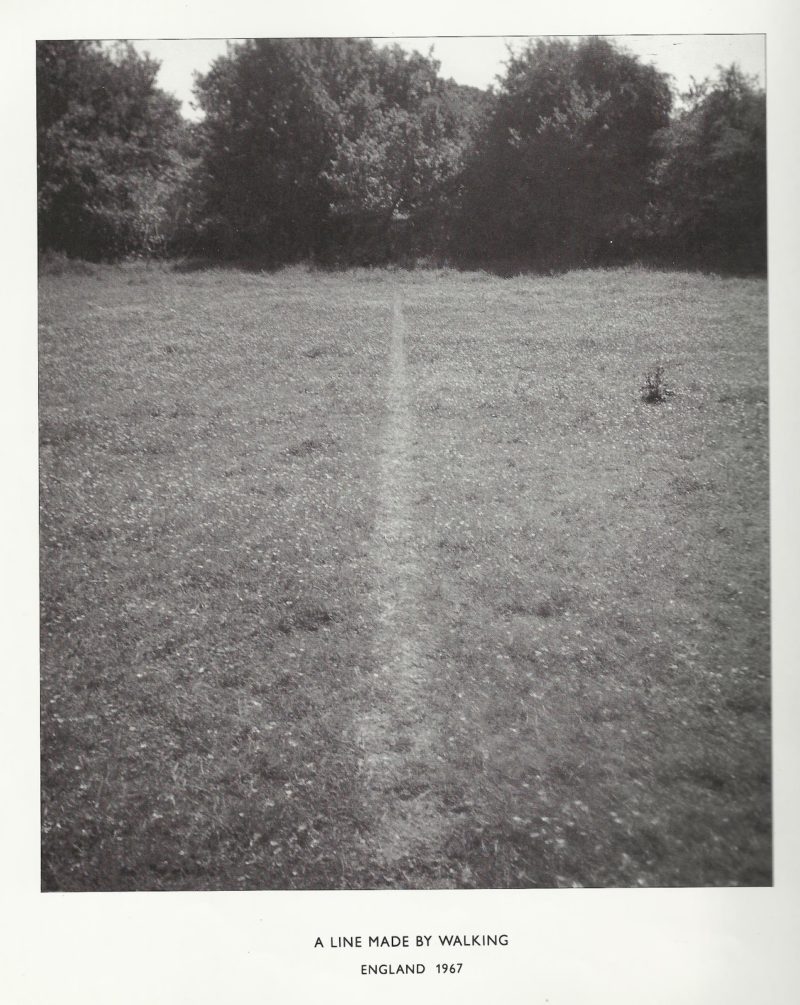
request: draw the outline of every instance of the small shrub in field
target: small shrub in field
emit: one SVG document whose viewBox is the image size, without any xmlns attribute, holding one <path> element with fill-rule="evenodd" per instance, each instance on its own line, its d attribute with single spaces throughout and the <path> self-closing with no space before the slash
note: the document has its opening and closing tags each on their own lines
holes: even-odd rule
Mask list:
<svg viewBox="0 0 800 1005">
<path fill-rule="evenodd" d="M 675 393 L 667 387 L 665 382 L 663 365 L 659 363 L 652 369 L 647 371 L 644 376 L 644 381 L 641 387 L 642 396 L 642 400 L 647 403 L 652 404 L 663 403 L 670 396 Z"/>
</svg>

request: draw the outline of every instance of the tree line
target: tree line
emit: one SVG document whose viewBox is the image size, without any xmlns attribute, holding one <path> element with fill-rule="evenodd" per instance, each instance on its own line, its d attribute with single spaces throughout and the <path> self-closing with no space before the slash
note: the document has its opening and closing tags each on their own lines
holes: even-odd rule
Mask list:
<svg viewBox="0 0 800 1005">
<path fill-rule="evenodd" d="M 86 40 L 37 43 L 38 216 L 40 249 L 95 260 L 138 255 L 180 256 L 277 264 L 305 260 L 334 264 L 376 264 L 413 258 L 500 269 L 551 269 L 642 260 L 672 265 L 754 273 L 766 269 L 766 95 L 734 66 L 676 96 L 666 76 L 608 40 L 592 37 L 580 40 L 541 39 L 510 55 L 497 87 L 484 91 L 443 79 L 433 57 L 357 39 L 256 39 L 231 45 L 194 84 L 203 121 L 191 123 L 182 118 L 178 101 L 155 86 L 159 64 L 124 42 L 110 47 Z"/>
</svg>

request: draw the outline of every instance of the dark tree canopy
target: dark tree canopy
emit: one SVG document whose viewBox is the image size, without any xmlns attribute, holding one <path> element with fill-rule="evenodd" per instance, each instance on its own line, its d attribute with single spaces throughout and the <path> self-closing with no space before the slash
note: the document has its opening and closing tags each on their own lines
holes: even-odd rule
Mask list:
<svg viewBox="0 0 800 1005">
<path fill-rule="evenodd" d="M 257 39 L 235 44 L 196 80 L 195 93 L 205 119 L 192 127 L 181 119 L 177 101 L 156 87 L 157 63 L 121 42 L 115 48 L 95 42 L 44 42 L 37 44 L 39 211 L 40 246 L 91 258 L 140 253 L 178 253 L 281 263 L 301 259 L 372 264 L 422 255 L 485 267 L 549 269 L 642 258 L 727 269 L 764 269 L 766 260 L 766 150 L 764 93 L 734 67 L 693 90 L 673 114 L 671 89 L 664 75 L 604 38 L 534 40 L 509 57 L 497 90 L 482 91 L 442 79 L 433 55 L 378 46 L 366 39 Z"/>
<path fill-rule="evenodd" d="M 653 136 L 668 123 L 672 95 L 664 75 L 603 39 L 591 38 L 575 43 L 561 39 L 539 40 L 509 59 L 483 149 L 476 151 L 464 207 L 465 238 L 476 250 L 489 248 L 494 256 L 554 264 L 592 261 L 623 234 L 628 219 L 645 208 L 649 173 L 654 159 Z"/>
<path fill-rule="evenodd" d="M 172 189 L 179 179 L 181 165 L 174 146 L 184 128 L 177 101 L 154 86 L 159 63 L 138 55 L 130 45 L 120 43 L 113 51 L 91 41 L 56 41 L 37 43 L 37 115 L 39 227 L 41 244 L 85 257 L 111 256 L 143 250 L 159 239 Z"/>
<path fill-rule="evenodd" d="M 700 84 L 685 96 L 686 105 L 659 137 L 661 157 L 655 172 L 658 190 L 653 213 L 656 223 L 654 238 L 678 261 L 743 270 L 763 271 L 766 267 L 767 234 L 766 229 L 766 99 L 755 83 L 734 66 L 719 71 L 716 81 Z"/>
<path fill-rule="evenodd" d="M 323 176 L 334 150 L 339 130 L 337 105 L 327 91 L 317 56 L 321 44 L 313 40 L 273 40 L 259 39 L 231 47 L 227 55 L 216 60 L 207 74 L 197 79 L 196 92 L 206 118 L 202 126 L 203 146 L 202 194 L 203 216 L 201 227 L 217 252 L 267 252 L 281 260 L 304 256 L 313 251 L 330 196 Z"/>
<path fill-rule="evenodd" d="M 251 40 L 230 49 L 196 84 L 200 104 L 205 113 L 203 175 L 205 215 L 201 225 L 212 247 L 222 251 L 273 255 L 281 260 L 327 253 L 332 247 L 380 258 L 390 253 L 392 223 L 399 217 L 420 221 L 459 169 L 470 140 L 469 115 L 463 112 L 456 92 L 438 77 L 438 63 L 418 53 L 408 55 L 398 47 L 376 48 L 371 41 L 352 39 Z"/>
<path fill-rule="evenodd" d="M 397 47 L 372 52 L 372 59 L 377 71 L 367 85 L 356 89 L 342 102 L 343 128 L 327 177 L 333 189 L 332 213 L 356 228 L 371 228 L 381 241 L 384 252 L 392 253 L 391 239 L 399 221 L 405 225 L 403 244 L 406 250 L 426 251 L 446 244 L 450 206 L 466 159 L 473 144 L 479 115 L 471 91 L 438 78 L 438 62 L 416 53 L 408 57 Z"/>
</svg>

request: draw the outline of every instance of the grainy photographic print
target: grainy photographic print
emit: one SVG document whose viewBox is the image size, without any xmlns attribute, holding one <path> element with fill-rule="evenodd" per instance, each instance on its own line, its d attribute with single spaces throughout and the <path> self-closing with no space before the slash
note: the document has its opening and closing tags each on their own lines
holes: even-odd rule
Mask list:
<svg viewBox="0 0 800 1005">
<path fill-rule="evenodd" d="M 42 889 L 46 891 L 305 890 L 770 886 L 771 826 L 765 73 L 763 35 L 483 38 L 40 41 L 36 44 L 39 260 Z"/>
</svg>

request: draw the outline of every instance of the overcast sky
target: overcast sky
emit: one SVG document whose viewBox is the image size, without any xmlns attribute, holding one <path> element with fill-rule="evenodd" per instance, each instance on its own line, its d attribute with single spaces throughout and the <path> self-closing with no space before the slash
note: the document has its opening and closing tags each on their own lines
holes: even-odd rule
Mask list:
<svg viewBox="0 0 800 1005">
<path fill-rule="evenodd" d="M 644 61 L 673 76 L 679 89 L 686 90 L 693 77 L 698 80 L 714 75 L 716 67 L 736 62 L 745 73 L 757 76 L 761 84 L 765 84 L 765 44 L 763 35 L 627 35 L 608 37 L 637 55 Z M 508 43 L 516 49 L 525 41 L 518 37 L 452 37 L 375 39 L 382 44 L 397 43 L 409 50 L 416 49 L 426 54 L 432 45 L 434 57 L 441 62 L 441 76 L 454 78 L 457 82 L 484 88 L 496 82 L 495 76 L 502 73 Z M 193 39 L 188 40 L 142 40 L 134 43 L 139 51 L 147 51 L 162 64 L 158 84 L 181 99 L 185 115 L 196 119 L 197 113 L 191 108 L 193 71 L 205 72 L 215 58 L 226 51 L 226 39 Z"/>
</svg>

